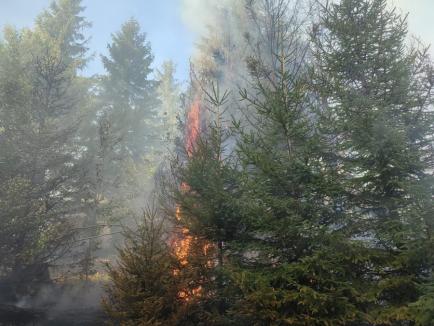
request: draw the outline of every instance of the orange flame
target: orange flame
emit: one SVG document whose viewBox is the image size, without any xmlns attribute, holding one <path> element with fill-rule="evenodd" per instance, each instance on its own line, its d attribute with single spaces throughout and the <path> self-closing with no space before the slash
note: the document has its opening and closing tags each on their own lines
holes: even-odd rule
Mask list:
<svg viewBox="0 0 434 326">
<path fill-rule="evenodd" d="M 176 208 L 176 214 L 175 212 L 176 216 L 175 214 L 177 220 L 180 221 L 181 219 L 181 209 L 179 205 L 177 205 Z"/>
<path fill-rule="evenodd" d="M 200 102 L 199 98 L 196 98 L 193 103 L 187 115 L 186 138 L 186 147 L 187 153 L 190 157 L 192 155 L 200 132 Z"/>
<path fill-rule="evenodd" d="M 175 244 L 175 247 L 174 251 L 177 258 L 182 266 L 184 266 L 188 264 L 188 257 L 190 250 L 192 239 L 192 238 L 188 233 L 188 229 L 184 228 L 182 231 L 183 234 L 183 238 L 178 240 Z"/>
<path fill-rule="evenodd" d="M 186 126 L 186 134 L 185 143 L 188 156 L 192 156 L 196 142 L 199 135 L 200 129 L 200 101 L 198 97 L 196 97 L 187 115 Z M 188 234 L 188 229 L 182 229 L 183 238 L 176 241 L 174 245 L 175 249 L 175 254 L 178 259 L 182 265 L 186 265 L 188 262 L 187 258 L 190 250 L 192 238 Z M 179 221 L 181 218 L 181 208 L 178 204 L 176 207 L 176 219 Z M 180 187 L 182 191 L 186 192 L 190 190 L 189 185 L 183 182 Z"/>
<path fill-rule="evenodd" d="M 196 297 L 196 298 L 201 296 L 202 292 L 202 287 L 200 286 L 191 291 L 191 293 L 188 292 L 183 290 L 178 293 L 178 297 L 183 300 L 188 302 L 192 298 Z"/>
<path fill-rule="evenodd" d="M 185 145 L 188 157 L 192 157 L 201 130 L 200 117 L 200 99 L 196 97 L 187 115 Z M 188 264 L 188 259 L 194 239 L 189 233 L 188 228 L 183 228 L 181 232 L 182 234 L 180 238 L 175 241 L 174 246 L 174 252 L 182 267 Z M 178 297 L 185 301 L 189 301 L 192 297 L 201 297 L 203 288 L 199 286 L 190 290 L 186 289 L 179 292 Z M 178 222 L 182 217 L 182 212 L 181 207 L 177 205 L 175 215 Z M 190 189 L 189 185 L 184 182 L 180 186 L 181 191 L 188 192 Z M 203 249 L 205 256 L 212 247 L 212 244 L 206 244 Z M 180 274 L 180 270 L 174 270 L 173 273 L 175 277 Z"/>
</svg>

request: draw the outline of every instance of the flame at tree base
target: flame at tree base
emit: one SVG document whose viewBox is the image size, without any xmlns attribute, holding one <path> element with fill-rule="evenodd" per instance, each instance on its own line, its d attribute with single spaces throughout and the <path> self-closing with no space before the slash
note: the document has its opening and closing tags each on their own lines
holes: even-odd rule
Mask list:
<svg viewBox="0 0 434 326">
<path fill-rule="evenodd" d="M 185 227 L 181 227 L 173 244 L 174 254 L 179 262 L 180 268 L 173 271 L 174 277 L 182 277 L 183 270 L 187 270 L 187 274 L 196 273 L 199 265 L 205 269 L 209 269 L 215 266 L 215 260 L 211 259 L 212 253 L 216 246 L 209 242 L 190 235 L 190 230 Z M 196 97 L 191 106 L 187 115 L 185 141 L 184 141 L 187 158 L 191 158 L 194 154 L 195 149 L 201 130 L 201 106 L 199 97 Z M 178 292 L 178 298 L 183 301 L 187 302 L 204 295 L 204 285 L 199 281 Z M 175 210 L 176 221 L 182 221 L 183 217 L 181 205 L 177 204 Z M 180 186 L 180 191 L 185 194 L 191 191 L 190 186 L 183 181 Z M 198 280 L 203 279 L 203 276 L 198 276 Z M 190 266 L 193 269 L 189 270 Z"/>
<path fill-rule="evenodd" d="M 195 145 L 200 132 L 200 101 L 197 96 L 193 102 L 187 115 L 186 124 L 185 147 L 187 155 L 190 158 L 193 154 Z M 182 268 L 187 266 L 189 263 L 189 257 L 191 253 L 193 242 L 195 239 L 189 234 L 189 230 L 186 228 L 182 228 L 180 233 L 175 241 L 173 245 L 174 253 Z M 182 290 L 178 293 L 178 297 L 184 301 L 189 301 L 193 297 L 199 297 L 203 290 L 202 286 L 197 286 L 190 290 Z M 181 207 L 177 204 L 175 216 L 177 221 L 180 221 L 182 217 L 181 211 Z M 187 183 L 182 183 L 180 187 L 182 192 L 188 192 L 190 188 Z M 174 270 L 173 273 L 175 277 L 180 276 L 181 272 L 180 270 Z"/>
</svg>

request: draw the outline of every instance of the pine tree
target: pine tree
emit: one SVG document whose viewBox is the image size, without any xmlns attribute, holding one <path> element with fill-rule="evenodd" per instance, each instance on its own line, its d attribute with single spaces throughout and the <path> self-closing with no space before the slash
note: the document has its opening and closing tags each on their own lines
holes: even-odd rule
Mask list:
<svg viewBox="0 0 434 326">
<path fill-rule="evenodd" d="M 426 284 L 432 282 L 431 228 L 432 196 L 432 149 L 430 144 L 433 125 L 433 116 L 429 108 L 432 103 L 432 66 L 424 47 L 410 47 L 406 45 L 407 21 L 394 10 L 389 8 L 385 0 L 342 1 L 324 8 L 321 34 L 316 38 L 317 84 L 326 107 L 328 130 L 335 136 L 336 162 L 339 172 L 344 178 L 346 209 L 351 218 L 346 226 L 354 239 L 358 239 L 365 249 L 371 248 L 368 253 L 366 275 L 374 286 L 372 293 L 378 303 L 366 309 L 373 323 L 400 325 L 417 321 L 409 305 L 423 299 L 422 294 L 432 291 Z"/>
<path fill-rule="evenodd" d="M 109 57 L 101 56 L 107 75 L 101 76 L 90 109 L 90 116 L 82 131 L 86 130 L 84 144 L 87 149 L 86 154 L 87 170 L 86 177 L 89 181 L 87 216 L 84 226 L 88 228 L 87 236 L 90 238 L 82 264 L 86 275 L 92 270 L 97 249 L 101 249 L 100 254 L 107 255 L 118 240 L 119 236 L 108 237 L 104 248 L 100 248 L 98 237 L 102 229 L 100 225 L 107 226 L 108 233 L 119 233 L 110 226 L 124 219 L 140 214 L 139 210 L 148 191 L 149 181 L 156 167 L 154 150 L 155 144 L 162 145 L 156 134 L 158 120 L 156 111 L 158 104 L 155 81 L 150 79 L 152 59 L 151 48 L 137 21 L 131 20 L 123 25 L 120 31 L 113 36 L 113 42 L 108 45 Z"/>
<path fill-rule="evenodd" d="M 101 57 L 108 74 L 102 77 L 97 118 L 98 122 L 97 150 L 97 175 L 99 186 L 105 193 L 104 197 L 110 200 L 121 194 L 125 195 L 129 198 L 133 198 L 143 194 L 146 181 L 152 174 L 156 167 L 154 153 L 156 145 L 161 145 L 161 140 L 157 131 L 158 119 L 157 111 L 158 103 L 156 91 L 156 82 L 148 77 L 152 70 L 150 66 L 153 59 L 151 52 L 150 44 L 146 42 L 145 35 L 141 33 L 139 24 L 134 20 L 130 20 L 122 26 L 121 31 L 113 36 L 113 42 L 109 47 L 110 57 Z"/>
<path fill-rule="evenodd" d="M 92 25 L 80 14 L 85 10 L 82 4 L 82 0 L 59 0 L 52 2 L 50 8 L 38 16 L 36 20 L 36 29 L 41 31 L 47 36 L 48 40 L 57 46 L 65 63 L 69 64 L 73 62 L 77 68 L 82 68 L 86 65 L 87 59 L 86 54 L 88 50 L 87 46 L 88 40 L 83 32 Z"/>
<path fill-rule="evenodd" d="M 79 189 L 77 185 L 78 149 L 75 145 L 74 139 L 78 121 L 79 108 L 86 97 L 86 90 L 76 76 L 77 62 L 65 60 L 66 53 L 62 53 L 58 42 L 52 42 L 52 36 L 58 41 L 62 40 L 62 35 L 49 35 L 41 29 L 18 31 L 7 27 L 4 33 L 4 40 L 1 46 L 0 63 L 2 74 L 0 81 L 0 96 L 2 104 L 0 109 L 1 151 L 1 195 L 0 206 L 2 246 L 1 244 L 0 278 L 7 280 L 23 294 L 31 293 L 35 288 L 33 282 L 49 282 L 48 267 L 66 252 L 75 233 L 71 231 L 73 223 L 71 218 L 80 208 L 80 203 L 76 200 Z"/>
<path fill-rule="evenodd" d="M 137 161 L 141 159 L 144 152 L 151 148 L 156 139 L 155 124 L 157 113 L 155 95 L 156 82 L 148 78 L 152 72 L 151 66 L 153 59 L 150 45 L 146 40 L 146 35 L 141 33 L 139 23 L 132 19 L 123 25 L 120 31 L 113 36 L 113 42 L 108 47 L 110 57 L 102 56 L 104 66 L 108 74 L 102 79 L 102 95 L 106 104 L 109 108 L 107 113 L 114 142 L 114 152 L 123 157 L 130 157 Z"/>
<path fill-rule="evenodd" d="M 117 263 L 109 267 L 109 274 L 112 282 L 108 288 L 106 296 L 103 301 L 104 308 L 113 323 L 124 325 L 197 325 L 196 301 L 191 291 L 197 288 L 198 272 L 193 268 L 196 264 L 188 265 L 182 264 L 171 245 L 172 241 L 167 230 L 173 229 L 168 226 L 167 221 L 153 208 L 149 208 L 144 211 L 144 216 L 136 230 L 129 229 L 125 231 L 125 246 L 119 250 L 119 257 Z"/>
</svg>

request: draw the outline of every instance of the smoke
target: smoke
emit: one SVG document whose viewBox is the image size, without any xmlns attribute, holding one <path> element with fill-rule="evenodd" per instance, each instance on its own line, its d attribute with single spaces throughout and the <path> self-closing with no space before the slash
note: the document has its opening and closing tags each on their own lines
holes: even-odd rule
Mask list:
<svg viewBox="0 0 434 326">
<path fill-rule="evenodd" d="M 181 0 L 181 15 L 184 22 L 188 27 L 196 36 L 196 46 L 193 54 L 192 61 L 195 71 L 201 77 L 205 77 L 219 83 L 222 89 L 228 88 L 232 89 L 234 82 L 234 77 L 243 75 L 239 69 L 245 66 L 245 54 L 246 42 L 245 35 L 249 28 L 245 25 L 248 23 L 245 0 Z"/>
<path fill-rule="evenodd" d="M 212 50 L 220 49 L 226 52 L 226 57 L 230 56 L 229 51 L 234 52 L 234 50 L 245 43 L 244 34 L 247 28 L 243 25 L 246 21 L 245 0 L 181 0 L 181 15 L 183 20 L 186 25 L 196 36 L 196 44 L 195 51 L 193 55 L 193 62 L 199 65 L 211 65 L 208 57 L 208 61 L 203 57 L 216 55 Z M 222 61 L 217 64 L 222 64 Z"/>
<path fill-rule="evenodd" d="M 24 311 L 44 311 L 44 318 L 40 320 L 38 325 L 90 325 L 101 324 L 104 317 L 100 304 L 101 298 L 104 292 L 104 287 L 102 283 L 90 282 L 78 282 L 75 284 L 67 284 L 63 285 L 49 284 L 40 287 L 36 295 L 23 297 L 14 305 Z"/>
<path fill-rule="evenodd" d="M 247 128 L 253 127 L 250 121 L 254 121 L 255 112 L 241 100 L 239 90 L 253 98 L 257 96 L 255 86 L 256 77 L 262 78 L 265 83 L 278 77 L 281 70 L 281 58 L 276 55 L 283 53 L 289 56 L 284 59 L 286 72 L 298 74 L 303 70 L 298 68 L 304 65 L 308 49 L 305 31 L 312 20 L 309 0 L 182 0 L 181 13 L 185 24 L 195 33 L 197 38 L 195 51 L 192 58 L 193 70 L 201 86 L 208 91 L 217 84 L 221 92 L 229 91 L 230 95 L 222 117 L 221 126 L 229 131 L 233 118 L 239 121 Z M 234 147 L 235 140 L 230 137 L 224 147 L 230 152 Z M 216 120 L 211 112 L 216 110 L 210 109 L 206 118 L 211 121 Z M 206 99 L 202 104 L 203 109 L 207 104 Z"/>
<path fill-rule="evenodd" d="M 181 0 L 181 16 L 184 22 L 188 28 L 198 36 L 204 36 L 207 32 L 209 26 L 213 26 L 219 22 L 216 13 L 223 8 L 228 8 L 236 2 L 233 0 Z"/>
</svg>

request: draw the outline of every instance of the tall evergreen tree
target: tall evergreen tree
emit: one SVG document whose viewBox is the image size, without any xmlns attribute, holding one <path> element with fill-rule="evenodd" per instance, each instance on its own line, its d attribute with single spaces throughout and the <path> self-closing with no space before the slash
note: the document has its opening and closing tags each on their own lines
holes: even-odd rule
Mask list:
<svg viewBox="0 0 434 326">
<path fill-rule="evenodd" d="M 148 190 L 149 182 L 156 165 L 154 149 L 156 144 L 161 145 L 156 133 L 158 121 L 157 110 L 158 103 L 156 91 L 156 82 L 150 78 L 153 57 L 150 45 L 146 40 L 145 34 L 141 33 L 139 24 L 133 19 L 123 25 L 120 31 L 113 36 L 113 42 L 108 45 L 109 56 L 101 56 L 107 75 L 101 77 L 95 95 L 88 123 L 83 128 L 87 135 L 85 140 L 87 169 L 86 177 L 89 181 L 89 195 L 85 225 L 88 230 L 87 235 L 90 239 L 87 244 L 86 254 L 82 264 L 87 275 L 90 271 L 96 256 L 94 252 L 99 246 L 100 225 L 108 226 L 105 233 L 118 233 L 118 231 L 109 227 L 125 218 L 130 218 L 138 213 Z M 106 240 L 109 251 L 99 253 L 105 255 L 113 249 L 114 239 L 120 238 L 115 236 Z"/>
<path fill-rule="evenodd" d="M 150 44 L 146 41 L 145 34 L 141 33 L 139 24 L 134 20 L 130 20 L 123 25 L 120 32 L 113 35 L 113 43 L 108 46 L 110 57 L 101 57 L 108 74 L 102 77 L 100 95 L 98 102 L 100 108 L 97 114 L 98 125 L 97 150 L 97 182 L 101 192 L 102 198 L 122 200 L 127 198 L 133 199 L 144 195 L 147 179 L 151 176 L 155 166 L 154 150 L 156 144 L 160 145 L 160 139 L 156 132 L 158 123 L 157 106 L 156 82 L 149 77 L 152 70 L 150 66 L 153 59 Z M 138 207 L 140 205 L 136 202 L 130 206 Z"/>
<path fill-rule="evenodd" d="M 406 46 L 407 20 L 389 7 L 385 0 L 343 0 L 324 8 L 321 35 L 316 38 L 316 56 L 318 68 L 317 81 L 323 102 L 326 106 L 326 126 L 334 136 L 336 152 L 336 167 L 344 178 L 346 210 L 351 217 L 347 225 L 353 237 L 372 249 L 367 263 L 366 275 L 376 287 L 372 293 L 379 304 L 367 310 L 375 324 L 403 324 L 417 321 L 409 305 L 418 301 L 430 289 L 426 284 L 432 282 L 432 215 L 432 156 L 431 139 L 433 132 L 433 117 L 430 107 L 432 103 L 433 70 L 426 51 L 423 47 L 414 48 Z"/>
<path fill-rule="evenodd" d="M 409 323 L 429 324 L 432 275 L 430 222 L 431 202 L 431 139 L 432 117 L 428 108 L 431 103 L 432 71 L 425 51 L 407 51 L 404 44 L 406 34 L 405 21 L 387 8 L 385 1 L 344 1 L 323 10 L 324 27 L 314 65 L 319 73 L 312 90 L 303 53 L 304 42 L 293 34 L 289 36 L 295 49 L 286 48 L 284 15 L 276 15 L 276 45 L 275 58 L 270 62 L 254 56 L 248 61 L 253 80 L 253 92 L 246 91 L 241 94 L 249 109 L 247 128 L 235 123 L 235 136 L 238 140 L 236 155 L 231 159 L 217 150 L 225 146 L 211 125 L 187 161 L 174 168 L 178 182 L 173 197 L 183 213 L 179 222 L 194 235 L 210 239 L 223 250 L 217 264 L 215 278 L 223 277 L 223 290 L 209 289 L 216 301 L 229 293 L 232 298 L 216 310 L 238 324 L 353 325 L 405 325 Z"/>
<path fill-rule="evenodd" d="M 73 62 L 78 68 L 84 68 L 87 61 L 86 55 L 88 50 L 87 46 L 88 40 L 83 32 L 92 25 L 81 15 L 84 9 L 82 5 L 82 0 L 59 0 L 52 2 L 50 8 L 38 16 L 36 20 L 36 29 L 41 30 L 53 44 L 56 44 L 60 52 L 65 63 L 69 64 Z"/>
<path fill-rule="evenodd" d="M 48 267 L 65 252 L 73 235 L 71 230 L 72 218 L 79 210 L 77 179 L 79 148 L 75 146 L 74 139 L 77 126 L 79 108 L 86 96 L 86 90 L 76 76 L 79 58 L 73 59 L 75 54 L 63 52 L 59 45 L 74 43 L 76 38 L 62 39 L 63 34 L 49 34 L 43 29 L 17 31 L 8 27 L 4 33 L 0 56 L 0 68 L 2 75 L 0 82 L 0 96 L 1 100 L 0 113 L 1 146 L 0 161 L 2 161 L 1 177 L 2 189 L 0 209 L 1 223 L 1 248 L 0 277 L 7 280 L 25 294 L 34 289 L 33 282 L 49 281 Z M 58 17 L 53 13 L 53 20 Z"/>
<path fill-rule="evenodd" d="M 108 74 L 102 78 L 101 89 L 101 95 L 99 101 L 101 108 L 98 114 L 99 134 L 98 139 L 101 165 L 99 174 L 104 180 L 106 188 L 117 187 L 122 184 L 126 185 L 140 182 L 144 183 L 143 177 L 151 175 L 151 171 L 155 168 L 153 154 L 156 144 L 160 145 L 160 139 L 156 132 L 158 123 L 157 106 L 156 82 L 149 77 L 152 70 L 150 66 L 153 59 L 151 52 L 150 44 L 146 42 L 145 35 L 141 33 L 139 24 L 134 20 L 130 20 L 122 26 L 121 31 L 113 36 L 113 42 L 109 47 L 110 57 L 101 57 Z M 142 178 L 137 180 L 139 173 L 138 169 L 142 170 Z"/>
<path fill-rule="evenodd" d="M 185 305 L 180 300 L 170 301 L 169 307 L 188 307 L 190 313 L 176 314 L 178 323 L 217 325 L 431 325 L 433 313 L 432 172 L 432 102 L 433 70 L 426 49 L 406 46 L 406 20 L 387 6 L 386 0 L 342 0 L 321 8 L 321 23 L 314 28 L 312 57 L 301 32 L 303 25 L 284 0 L 265 0 L 261 18 L 253 17 L 266 41 L 267 56 L 261 49 L 248 57 L 250 87 L 240 92 L 244 121 L 223 122 L 225 106 L 232 105 L 226 93 L 220 97 L 218 88 L 207 82 L 213 78 L 223 79 L 204 69 L 197 81 L 206 83 L 201 89 L 206 95 L 200 106 L 201 114 L 210 120 L 195 142 L 172 162 L 172 174 L 165 179 L 161 186 L 166 212 L 172 215 L 172 222 L 188 241 L 177 273 L 182 272 L 183 290 L 190 294 L 191 304 Z M 149 322 L 149 309 L 154 309 L 154 293 L 162 301 L 167 300 L 169 282 L 161 282 L 151 269 L 150 277 L 162 286 L 156 289 L 137 281 L 137 268 L 152 246 L 144 242 L 129 247 L 122 253 L 123 265 L 111 276 L 116 282 L 111 294 L 125 315 L 125 302 L 135 302 L 130 320 Z M 163 269 L 162 278 L 171 268 L 167 263 Z M 141 234 L 139 239 L 149 239 L 148 235 Z M 117 319 L 122 315 L 111 309 Z M 146 312 L 138 318 L 136 311 Z M 255 2 L 249 2 L 253 13 Z"/>
<path fill-rule="evenodd" d="M 107 116 L 109 120 L 111 137 L 114 138 L 114 151 L 123 157 L 129 157 L 139 161 L 145 150 L 151 148 L 156 136 L 155 131 L 155 123 L 157 114 L 155 94 L 156 82 L 149 77 L 152 72 L 151 66 L 153 59 L 150 44 L 146 40 L 146 35 L 140 31 L 140 26 L 136 20 L 132 19 L 123 25 L 120 31 L 113 36 L 113 43 L 108 46 L 109 52 L 109 57 L 103 56 L 102 61 L 108 74 L 102 79 L 102 95 L 108 107 Z"/>
</svg>

